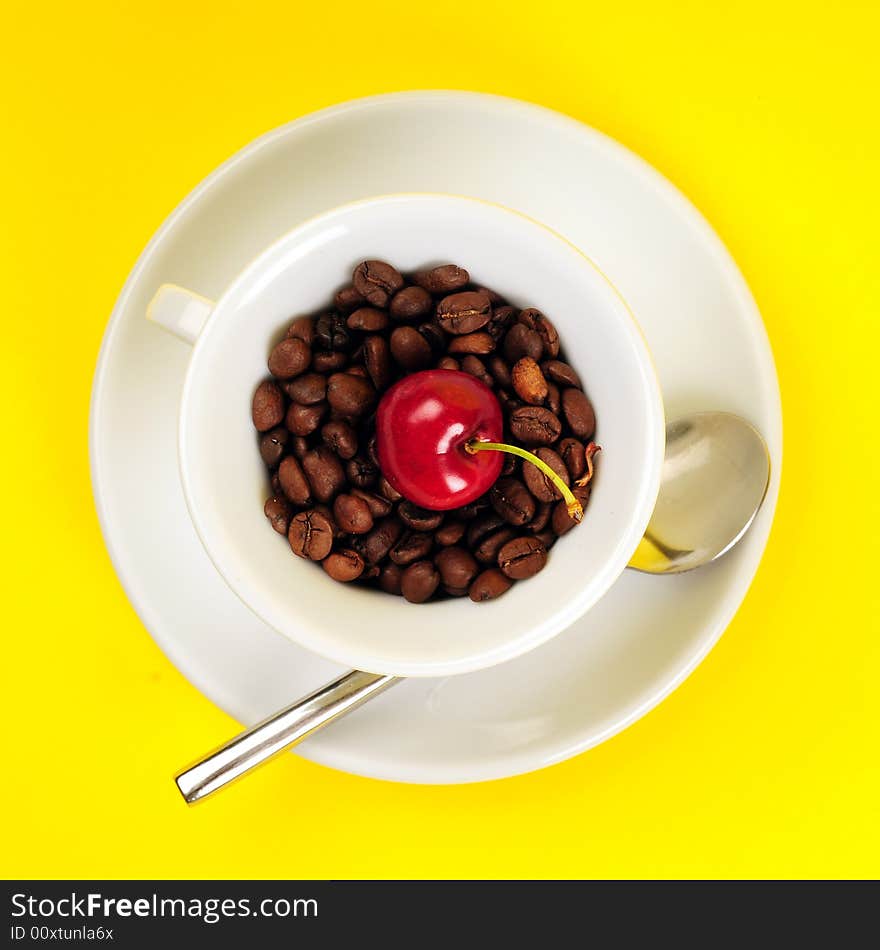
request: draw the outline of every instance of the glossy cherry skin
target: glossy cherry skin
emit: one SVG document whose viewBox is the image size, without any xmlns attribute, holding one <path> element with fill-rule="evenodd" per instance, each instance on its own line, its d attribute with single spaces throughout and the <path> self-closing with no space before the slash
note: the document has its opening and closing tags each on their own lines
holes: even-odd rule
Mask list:
<svg viewBox="0 0 880 950">
<path fill-rule="evenodd" d="M 503 427 L 501 408 L 494 394 L 484 383 L 464 372 L 436 369 L 422 371 L 406 376 L 387 391 L 380 402 L 377 413 L 377 452 L 381 471 L 393 488 L 416 505 L 433 510 L 448 510 L 467 504 L 484 494 L 498 478 L 504 460 L 500 452 L 467 453 L 465 445 L 470 439 L 501 442 Z"/>
</svg>

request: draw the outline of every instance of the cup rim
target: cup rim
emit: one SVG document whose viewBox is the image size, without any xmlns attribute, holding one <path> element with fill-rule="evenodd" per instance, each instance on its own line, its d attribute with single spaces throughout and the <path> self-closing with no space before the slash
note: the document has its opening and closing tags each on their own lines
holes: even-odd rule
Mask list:
<svg viewBox="0 0 880 950">
<path fill-rule="evenodd" d="M 477 671 L 519 656 L 553 638 L 579 619 L 601 599 L 621 575 L 647 527 L 658 494 L 665 447 L 665 420 L 663 402 L 655 365 L 644 334 L 630 306 L 609 277 L 587 253 L 551 227 L 521 211 L 478 197 L 439 192 L 396 192 L 368 197 L 338 205 L 312 216 L 294 226 L 253 256 L 238 272 L 214 302 L 214 306 L 192 348 L 185 375 L 178 413 L 178 468 L 189 518 L 207 555 L 227 586 L 249 610 L 282 636 L 333 662 L 372 672 L 411 677 L 437 677 Z M 646 409 L 649 444 L 646 459 L 650 466 L 648 474 L 642 481 L 629 527 L 605 562 L 603 581 L 592 598 L 574 606 L 574 597 L 554 613 L 550 633 L 543 629 L 540 636 L 525 634 L 494 647 L 453 661 L 415 661 L 390 667 L 384 662 L 372 662 L 369 655 L 346 649 L 339 651 L 322 637 L 315 637 L 305 624 L 297 624 L 295 635 L 278 624 L 260 605 L 247 598 L 229 576 L 230 572 L 209 542 L 185 462 L 187 443 L 187 411 L 193 386 L 193 371 L 219 309 L 247 285 L 276 250 L 288 243 L 297 234 L 363 207 L 408 202 L 413 200 L 448 201 L 483 206 L 518 218 L 569 248 L 598 276 L 619 304 L 627 319 L 622 324 L 635 342 L 641 374 L 649 394 Z"/>
</svg>

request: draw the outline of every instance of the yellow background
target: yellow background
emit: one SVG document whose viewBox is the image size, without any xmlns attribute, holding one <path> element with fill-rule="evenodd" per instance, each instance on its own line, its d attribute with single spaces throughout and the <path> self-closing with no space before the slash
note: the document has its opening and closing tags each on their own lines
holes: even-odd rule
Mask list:
<svg viewBox="0 0 880 950">
<path fill-rule="evenodd" d="M 880 514 L 877 470 L 878 226 L 878 48 L 880 20 L 877 3 L 459 2 L 203 2 L 16 4 L 2 42 L 2 393 L 3 706 L 2 872 L 6 877 L 689 876 L 875 876 L 880 874 L 880 645 L 876 531 Z M 302 113 L 351 97 L 418 86 L 468 88 L 522 97 L 567 112 L 614 136 L 652 162 L 701 207 L 739 262 L 762 309 L 778 364 L 785 411 L 785 469 L 777 520 L 761 570 L 734 623 L 704 664 L 669 700 L 625 733 L 574 760 L 533 775 L 470 787 L 411 787 L 355 778 L 288 756 L 199 809 L 185 809 L 169 777 L 174 768 L 236 730 L 161 654 L 127 603 L 102 544 L 91 499 L 87 461 L 87 414 L 92 372 L 106 320 L 135 257 L 168 213 L 217 164 L 257 135 Z"/>
</svg>

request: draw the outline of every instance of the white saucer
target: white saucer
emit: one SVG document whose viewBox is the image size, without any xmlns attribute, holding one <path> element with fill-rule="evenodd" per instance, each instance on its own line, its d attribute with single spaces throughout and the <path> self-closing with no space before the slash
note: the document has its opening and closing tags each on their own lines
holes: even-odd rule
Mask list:
<svg viewBox="0 0 880 950">
<path fill-rule="evenodd" d="M 627 573 L 586 618 L 541 648 L 500 667 L 443 680 L 409 680 L 300 746 L 297 753 L 340 770 L 391 780 L 442 784 L 493 779 L 543 767 L 586 750 L 637 720 L 682 682 L 715 644 L 745 595 L 765 547 L 776 503 L 781 463 L 781 406 L 772 355 L 757 308 L 733 261 L 703 218 L 669 182 L 623 147 L 571 119 L 523 102 L 456 92 L 420 92 L 359 100 L 305 117 L 257 140 L 214 172 L 170 216 L 139 259 L 117 303 L 105 337 L 93 388 L 90 440 L 93 485 L 102 527 L 115 568 L 140 618 L 171 660 L 206 696 L 248 725 L 332 677 L 339 668 L 293 645 L 261 623 L 230 591 L 210 563 L 189 522 L 178 477 L 176 450 L 177 406 L 190 349 L 145 321 L 145 306 L 159 284 L 173 281 L 213 298 L 257 252 L 307 217 L 353 199 L 400 191 L 448 192 L 485 198 L 524 211 L 565 235 L 597 261 L 633 307 L 655 357 L 669 418 L 697 408 L 737 411 L 757 425 L 768 441 L 775 469 L 765 505 L 744 541 L 717 565 L 671 579 Z M 207 736 L 207 745 L 227 737 Z"/>
</svg>

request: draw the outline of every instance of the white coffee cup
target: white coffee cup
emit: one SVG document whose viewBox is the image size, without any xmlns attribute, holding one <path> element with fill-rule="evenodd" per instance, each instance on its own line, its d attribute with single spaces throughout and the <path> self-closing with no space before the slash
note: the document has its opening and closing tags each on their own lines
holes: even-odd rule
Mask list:
<svg viewBox="0 0 880 950">
<path fill-rule="evenodd" d="M 235 593 L 265 622 L 298 644 L 339 663 L 372 672 L 408 676 L 440 676 L 474 671 L 521 655 L 565 629 L 600 599 L 622 572 L 646 528 L 657 495 L 664 449 L 664 416 L 659 388 L 646 343 L 624 300 L 594 264 L 564 238 L 519 213 L 478 200 L 442 195 L 405 194 L 377 198 L 343 206 L 300 225 L 268 248 L 239 275 L 215 303 L 172 284 L 161 287 L 148 308 L 148 318 L 194 345 L 180 407 L 179 460 L 184 493 L 193 524 L 215 566 Z M 403 272 L 450 261 L 468 268 L 474 281 L 496 289 L 517 306 L 535 306 L 551 318 L 597 412 L 596 440 L 602 447 L 585 520 L 555 545 L 544 570 L 494 601 L 476 604 L 464 597 L 416 605 L 378 591 L 333 581 L 316 564 L 294 556 L 285 538 L 272 531 L 261 510 L 270 488 L 249 412 L 253 390 L 267 374 L 266 358 L 294 316 L 327 308 L 336 289 L 348 283 L 359 260 L 384 258 Z"/>
</svg>

